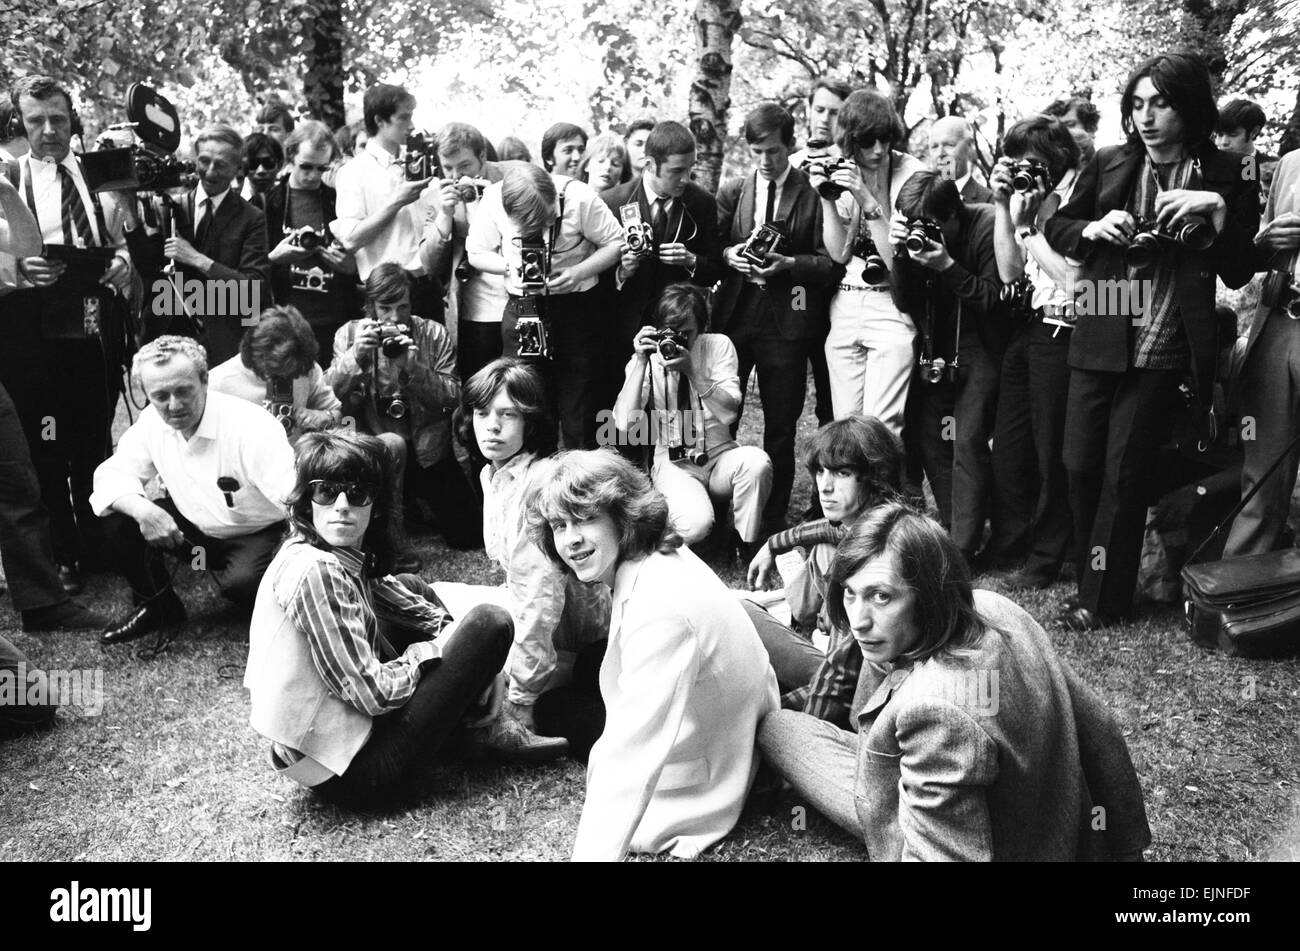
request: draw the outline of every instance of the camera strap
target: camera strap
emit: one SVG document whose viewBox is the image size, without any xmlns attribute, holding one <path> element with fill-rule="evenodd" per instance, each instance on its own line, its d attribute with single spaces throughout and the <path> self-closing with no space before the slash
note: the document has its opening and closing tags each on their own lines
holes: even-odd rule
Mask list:
<svg viewBox="0 0 1300 951">
<path fill-rule="evenodd" d="M 687 447 L 685 420 L 697 412 L 700 424 L 690 448 L 707 454 L 706 428 L 704 424 L 704 410 L 703 401 L 690 382 L 674 371 L 677 387 L 675 406 L 668 406 L 669 382 L 670 371 L 661 361 L 659 377 L 662 382 L 663 401 L 662 406 L 656 394 L 653 377 L 653 362 L 650 367 L 651 375 L 650 398 L 651 418 L 657 422 L 651 429 L 657 434 L 659 430 L 657 421 L 664 418 L 653 411 L 660 410 L 678 423 L 675 434 L 671 434 L 666 448 Z M 690 428 L 695 429 L 693 421 Z"/>
</svg>

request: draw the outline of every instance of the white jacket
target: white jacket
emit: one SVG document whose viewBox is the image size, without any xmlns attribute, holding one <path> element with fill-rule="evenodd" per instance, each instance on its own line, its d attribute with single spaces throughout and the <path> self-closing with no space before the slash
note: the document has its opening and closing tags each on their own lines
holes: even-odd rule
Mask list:
<svg viewBox="0 0 1300 951">
<path fill-rule="evenodd" d="M 695 555 L 685 548 L 620 564 L 614 581 L 609 643 L 600 674 L 601 693 L 606 706 L 606 726 L 589 759 L 586 797 L 573 853 L 574 860 L 620 860 L 628 851 L 657 853 L 666 850 L 679 857 L 692 858 L 727 834 L 737 821 L 759 765 L 755 734 L 762 717 L 779 707 L 778 686 L 765 649 L 740 603 Z"/>
</svg>

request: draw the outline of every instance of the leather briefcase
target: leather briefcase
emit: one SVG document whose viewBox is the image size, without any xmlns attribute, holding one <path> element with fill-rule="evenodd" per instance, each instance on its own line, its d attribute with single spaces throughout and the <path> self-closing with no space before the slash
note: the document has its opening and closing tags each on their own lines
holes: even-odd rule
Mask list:
<svg viewBox="0 0 1300 951">
<path fill-rule="evenodd" d="M 1290 549 L 1193 565 L 1201 550 L 1225 529 L 1300 442 L 1299 434 L 1193 554 L 1181 573 L 1184 586 L 1185 612 L 1192 640 L 1234 656 L 1256 657 L 1275 656 L 1300 652 L 1300 549 Z"/>
</svg>

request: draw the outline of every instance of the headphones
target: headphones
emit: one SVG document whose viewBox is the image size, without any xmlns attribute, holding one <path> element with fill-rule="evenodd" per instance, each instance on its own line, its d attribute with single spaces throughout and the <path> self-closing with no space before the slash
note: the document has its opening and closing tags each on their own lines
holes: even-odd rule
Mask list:
<svg viewBox="0 0 1300 951">
<path fill-rule="evenodd" d="M 6 140 L 27 136 L 19 105 L 19 93 L 16 86 L 10 94 L 11 111 L 5 132 Z M 83 128 L 81 120 L 75 107 L 72 103 L 71 95 L 60 87 L 56 87 L 55 94 L 63 96 L 68 104 L 70 117 L 70 131 L 72 136 L 83 136 Z M 47 96 L 41 98 L 51 98 Z"/>
</svg>

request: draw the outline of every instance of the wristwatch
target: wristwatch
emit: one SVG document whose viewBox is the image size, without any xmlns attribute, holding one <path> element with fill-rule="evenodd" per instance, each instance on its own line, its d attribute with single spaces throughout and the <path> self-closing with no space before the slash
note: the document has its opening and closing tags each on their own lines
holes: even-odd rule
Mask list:
<svg viewBox="0 0 1300 951">
<path fill-rule="evenodd" d="M 1032 225 L 1018 232 L 1018 237 L 1023 241 L 1028 239 L 1028 238 L 1039 234 L 1039 229 L 1035 226 Z"/>
</svg>

